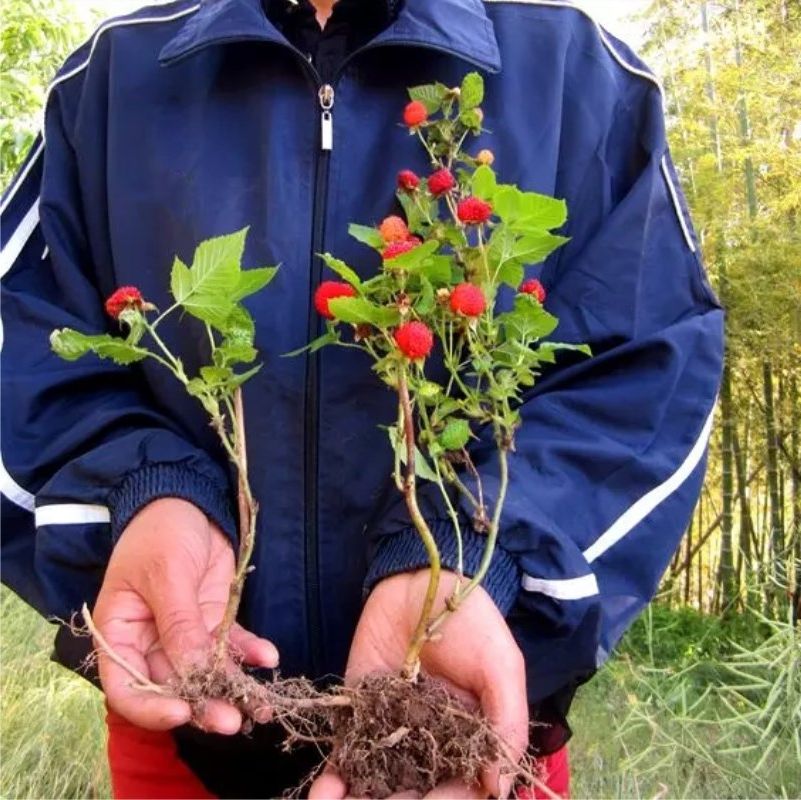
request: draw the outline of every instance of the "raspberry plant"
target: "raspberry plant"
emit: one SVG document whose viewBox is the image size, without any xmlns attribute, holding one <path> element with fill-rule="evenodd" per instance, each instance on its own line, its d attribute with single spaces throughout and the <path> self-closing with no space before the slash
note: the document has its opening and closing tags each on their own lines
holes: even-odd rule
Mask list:
<svg viewBox="0 0 801 800">
<path fill-rule="evenodd" d="M 382 266 L 376 275 L 365 281 L 347 264 L 328 253 L 322 255 L 326 265 L 342 280 L 322 283 L 315 298 L 318 311 L 327 319 L 325 333 L 302 350 L 334 345 L 365 351 L 372 358 L 374 373 L 398 395 L 397 421 L 387 429 L 395 454 L 394 480 L 429 556 L 430 578 L 420 617 L 406 655 L 402 673 L 411 680 L 418 674 L 420 650 L 451 612 L 455 612 L 486 575 L 496 545 L 509 477 L 509 458 L 521 420 L 518 407 L 545 364 L 553 363 L 559 350 L 589 351 L 586 346 L 545 341 L 559 321 L 543 307 L 544 291 L 540 282 L 525 274 L 568 240 L 552 232 L 567 222 L 565 202 L 499 182 L 491 165 L 495 156 L 486 148 L 474 156 L 464 148 L 468 138 L 482 133 L 484 85 L 480 74 L 470 73 L 456 89 L 437 83 L 412 88 L 403 119 L 411 135 L 416 136 L 428 154 L 432 172 L 426 180 L 405 169 L 398 176 L 398 198 L 407 219 L 391 216 L 376 227 L 351 224 L 349 234 L 379 253 Z M 433 481 L 438 487 L 457 541 L 458 581 L 443 610 L 434 610 L 441 570 L 440 552 L 417 501 L 417 480 Z M 499 480 L 497 497 L 488 504 L 468 444 L 487 428 L 497 449 Z M 457 510 L 461 500 L 471 511 L 469 524 L 487 538 L 479 568 L 469 580 L 463 576 L 463 519 Z M 427 358 L 433 351 L 443 363 L 445 379 L 437 380 Z"/>
<path fill-rule="evenodd" d="M 67 327 L 51 333 L 51 347 L 56 354 L 67 361 L 74 361 L 90 353 L 121 365 L 129 365 L 152 359 L 168 370 L 205 409 L 226 452 L 236 468 L 238 479 L 239 541 L 236 569 L 223 619 L 217 631 L 215 666 L 222 667 L 227 651 L 228 632 L 235 621 L 254 544 L 258 506 L 252 494 L 247 472 L 247 454 L 241 386 L 261 369 L 261 363 L 252 367 L 259 354 L 254 346 L 255 326 L 253 319 L 241 301 L 265 287 L 275 277 L 277 266 L 243 270 L 241 264 L 247 232 L 246 228 L 237 232 L 203 241 L 196 249 L 192 265 L 188 266 L 176 257 L 172 267 L 170 287 L 173 303 L 163 313 L 145 299 L 136 287 L 121 287 L 108 298 L 105 305 L 107 313 L 120 324 L 121 334 L 86 334 Z M 181 359 L 171 351 L 159 335 L 158 329 L 165 319 L 176 311 L 184 312 L 202 323 L 208 340 L 209 362 L 194 376 L 188 375 Z"/>
</svg>

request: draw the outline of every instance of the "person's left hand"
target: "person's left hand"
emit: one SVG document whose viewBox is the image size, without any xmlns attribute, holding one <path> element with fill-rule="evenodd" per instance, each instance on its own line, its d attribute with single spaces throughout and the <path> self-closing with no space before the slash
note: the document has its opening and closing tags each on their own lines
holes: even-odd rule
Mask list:
<svg viewBox="0 0 801 800">
<path fill-rule="evenodd" d="M 421 654 L 421 668 L 427 675 L 445 681 L 455 694 L 480 708 L 507 745 L 509 755 L 515 759 L 522 756 L 528 745 L 528 709 L 523 658 L 503 617 L 487 593 L 478 586 L 453 616 L 443 624 L 440 639 L 426 643 Z M 351 647 L 345 679 L 350 684 L 367 674 L 395 672 L 400 669 L 410 637 L 418 619 L 428 580 L 428 571 L 423 570 L 413 573 L 404 573 L 385 579 L 374 588 L 363 610 Z M 509 780 L 501 777 L 499 764 L 483 774 L 481 786 L 470 787 L 461 782 L 450 782 L 434 789 L 427 798 L 464 798 L 507 797 L 510 791 Z M 310 800 L 339 800 L 347 795 L 347 786 L 337 774 L 328 770 L 315 781 L 309 793 Z M 444 600 L 452 590 L 456 577 L 453 573 L 443 573 L 436 609 L 442 608 Z"/>
</svg>

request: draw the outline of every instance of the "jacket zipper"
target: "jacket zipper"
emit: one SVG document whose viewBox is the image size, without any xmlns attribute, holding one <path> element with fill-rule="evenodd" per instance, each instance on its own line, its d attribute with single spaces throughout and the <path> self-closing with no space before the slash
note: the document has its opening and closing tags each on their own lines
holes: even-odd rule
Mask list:
<svg viewBox="0 0 801 800">
<path fill-rule="evenodd" d="M 304 506 L 306 598 L 310 657 L 313 674 L 319 675 L 322 651 L 320 636 L 322 629 L 320 599 L 318 510 L 317 486 L 319 419 L 319 354 L 307 355 L 305 391 L 305 423 Z M 317 155 L 314 182 L 314 196 L 312 214 L 312 237 L 308 341 L 312 341 L 318 334 L 319 321 L 315 313 L 311 298 L 322 277 L 322 262 L 317 254 L 323 251 L 330 156 L 333 145 L 333 121 L 332 112 L 335 94 L 332 84 L 321 83 L 318 90 L 320 110 L 320 148 Z"/>
<path fill-rule="evenodd" d="M 319 353 L 307 355 L 304 406 L 305 412 L 304 435 L 304 502 L 306 605 L 309 652 L 313 675 L 319 675 L 322 661 L 322 645 L 320 638 L 322 627 L 320 596 L 318 509 L 317 485 L 319 416 Z M 319 321 L 314 311 L 312 296 L 322 278 L 323 264 L 317 254 L 324 251 L 326 199 L 328 188 L 330 157 L 333 146 L 333 110 L 335 98 L 335 85 L 349 62 L 356 56 L 378 45 L 368 44 L 350 54 L 331 77 L 331 83 L 323 82 L 321 75 L 299 50 L 292 48 L 316 84 L 320 111 L 320 144 L 316 159 L 312 216 L 312 235 L 308 333 L 308 342 L 318 335 Z M 434 50 L 460 56 L 446 48 L 430 47 Z M 487 66 L 467 58 L 482 69 Z M 417 46 L 417 42 L 397 43 Z"/>
</svg>

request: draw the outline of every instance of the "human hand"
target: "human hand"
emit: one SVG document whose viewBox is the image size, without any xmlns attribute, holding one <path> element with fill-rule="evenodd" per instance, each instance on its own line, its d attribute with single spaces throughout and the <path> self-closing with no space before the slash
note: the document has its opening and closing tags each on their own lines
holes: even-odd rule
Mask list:
<svg viewBox="0 0 801 800">
<path fill-rule="evenodd" d="M 443 626 L 441 639 L 426 643 L 421 654 L 421 667 L 425 673 L 446 683 L 453 693 L 471 705 L 479 706 L 506 745 L 509 757 L 517 761 L 525 751 L 528 743 L 528 709 L 523 658 L 503 617 L 487 593 L 479 586 Z M 353 683 L 366 674 L 397 672 L 403 663 L 407 646 L 418 619 L 428 580 L 428 570 L 404 573 L 385 579 L 374 588 L 363 610 L 352 644 L 345 678 L 347 683 Z M 492 796 L 508 796 L 511 790 L 510 781 L 501 775 L 501 765 L 497 764 L 483 774 L 481 786 L 470 787 L 456 780 L 437 787 L 427 796 L 431 798 L 482 798 Z M 339 800 L 347 796 L 347 787 L 337 774 L 328 770 L 315 781 L 310 790 L 310 800 Z M 438 598 L 439 608 L 452 590 L 457 577 L 452 573 L 443 573 Z M 403 794 L 396 797 L 410 797 L 415 795 Z"/>
<path fill-rule="evenodd" d="M 130 664 L 158 685 L 196 665 L 208 664 L 213 644 L 213 632 L 222 621 L 236 562 L 230 542 L 220 529 L 192 504 L 174 497 L 152 501 L 131 520 L 114 548 L 93 614 L 95 625 L 110 647 Z M 167 730 L 189 722 L 193 715 L 189 704 L 177 698 L 152 694 L 132 686 L 130 674 L 98 649 L 100 679 L 110 708 L 135 725 L 150 730 Z M 228 640 L 248 665 L 275 668 L 278 663 L 278 652 L 273 644 L 234 624 Z M 226 734 L 236 733 L 243 723 L 239 710 L 220 700 L 207 701 L 200 724 L 204 729 Z"/>
</svg>

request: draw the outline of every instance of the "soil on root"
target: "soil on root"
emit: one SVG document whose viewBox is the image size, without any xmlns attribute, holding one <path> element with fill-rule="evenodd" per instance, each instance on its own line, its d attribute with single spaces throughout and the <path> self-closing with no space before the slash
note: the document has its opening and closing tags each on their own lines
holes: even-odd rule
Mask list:
<svg viewBox="0 0 801 800">
<path fill-rule="evenodd" d="M 309 681 L 301 678 L 279 679 L 265 685 L 238 671 L 228 673 L 197 669 L 172 687 L 174 694 L 190 702 L 198 719 L 204 703 L 213 698 L 225 700 L 240 709 L 248 727 L 265 720 L 264 709 L 271 708 L 273 719 L 287 731 L 287 748 L 299 742 L 311 742 L 330 750 L 329 764 L 342 776 L 352 796 L 381 799 L 402 791 L 414 791 L 422 795 L 448 780 L 459 779 L 471 785 L 480 782 L 482 771 L 502 757 L 500 740 L 485 720 L 453 697 L 440 682 L 422 677 L 415 684 L 395 675 L 369 675 L 354 685 L 321 692 Z"/>
<path fill-rule="evenodd" d="M 394 675 L 372 675 L 348 690 L 352 700 L 351 706 L 340 708 L 334 731 L 335 743 L 330 762 L 348 785 L 350 795 L 358 797 L 383 798 L 400 791 L 414 791 L 423 795 L 438 785 L 452 779 L 459 779 L 471 785 L 479 783 L 482 771 L 501 757 L 500 742 L 486 721 L 458 701 L 438 681 L 422 678 L 415 684 Z"/>
</svg>

